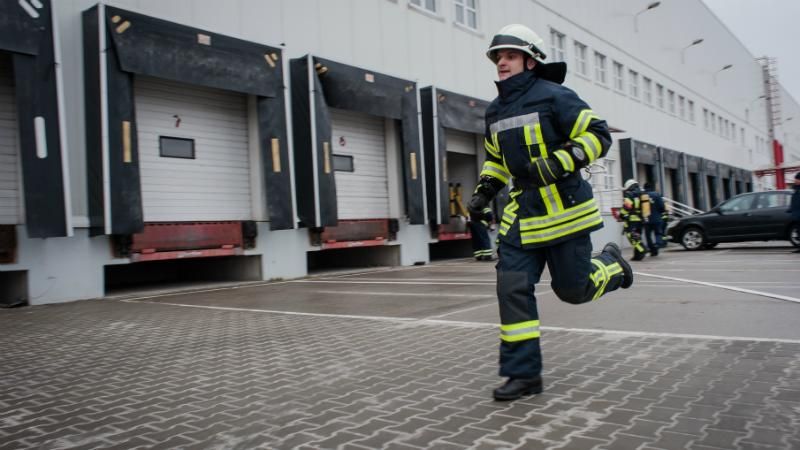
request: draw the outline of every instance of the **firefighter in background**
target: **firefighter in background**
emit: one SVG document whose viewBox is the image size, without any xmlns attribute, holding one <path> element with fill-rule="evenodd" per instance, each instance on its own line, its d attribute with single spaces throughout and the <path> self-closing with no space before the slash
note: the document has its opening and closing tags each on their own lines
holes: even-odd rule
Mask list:
<svg viewBox="0 0 800 450">
<path fill-rule="evenodd" d="M 492 230 L 494 218 L 491 208 L 485 207 L 481 215 L 471 215 L 468 224 L 471 234 L 471 238 L 474 258 L 479 261 L 493 261 L 493 251 L 489 231 L 494 231 Z"/>
<path fill-rule="evenodd" d="M 635 251 L 632 260 L 637 261 L 642 260 L 645 256 L 647 252 L 642 242 L 643 226 L 643 222 L 650 214 L 650 209 L 649 196 L 641 191 L 637 182 L 632 179 L 628 179 L 623 186 L 623 204 L 620 210 L 620 216 L 623 222 L 623 231 Z"/>
<path fill-rule="evenodd" d="M 662 195 L 655 190 L 652 183 L 648 181 L 645 184 L 644 194 L 648 196 L 651 209 L 650 213 L 644 225 L 644 233 L 647 246 L 652 256 L 657 256 L 660 248 L 667 246 L 664 240 L 665 224 L 667 213 Z"/>
<path fill-rule="evenodd" d="M 477 261 L 493 261 L 493 252 L 489 232 L 493 224 L 494 219 L 491 208 L 487 206 L 479 215 L 471 214 L 463 207 L 461 195 L 461 187 L 460 183 L 453 184 L 449 183 L 450 197 L 450 210 L 451 218 L 463 218 L 462 220 L 468 219 L 466 226 L 470 231 L 473 255 Z"/>
<path fill-rule="evenodd" d="M 497 289 L 500 313 L 500 375 L 509 379 L 493 392 L 495 400 L 511 400 L 543 391 L 539 320 L 534 290 L 546 265 L 549 269 L 553 292 L 563 301 L 574 304 L 590 302 L 618 288 L 629 288 L 633 282 L 633 272 L 615 243 L 609 243 L 593 259 L 590 233 L 602 227 L 603 221 L 589 185 L 581 176 L 580 169 L 605 156 L 611 143 L 608 127 L 573 91 L 561 85 L 566 74 L 566 63 L 545 64 L 544 43 L 538 35 L 524 25 L 507 25 L 494 36 L 486 55 L 496 65 L 498 96 L 487 109 L 485 115 L 485 161 L 476 188 L 467 208 L 477 218 L 504 186 L 512 182 L 509 200 L 500 218 L 498 237 Z"/>
</svg>

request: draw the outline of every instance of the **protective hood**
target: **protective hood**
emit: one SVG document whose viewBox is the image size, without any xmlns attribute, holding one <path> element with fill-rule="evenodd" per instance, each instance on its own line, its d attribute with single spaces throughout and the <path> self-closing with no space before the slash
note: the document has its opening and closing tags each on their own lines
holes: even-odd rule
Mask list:
<svg viewBox="0 0 800 450">
<path fill-rule="evenodd" d="M 567 71 L 567 64 L 564 62 L 557 62 L 545 64 L 546 63 L 538 62 L 534 68 L 533 71 L 538 77 L 558 84 L 563 84 Z"/>
</svg>

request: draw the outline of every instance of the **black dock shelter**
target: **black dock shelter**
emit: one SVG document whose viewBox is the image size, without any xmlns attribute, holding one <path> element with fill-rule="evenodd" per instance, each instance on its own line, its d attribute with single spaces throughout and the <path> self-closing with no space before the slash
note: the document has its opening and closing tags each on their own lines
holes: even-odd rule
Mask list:
<svg viewBox="0 0 800 450">
<path fill-rule="evenodd" d="M 58 237 L 71 235 L 68 187 L 65 183 L 66 171 L 65 157 L 66 147 L 59 100 L 60 78 L 58 49 L 54 40 L 54 30 L 51 0 L 40 0 L 36 2 L 12 1 L 0 2 L 0 52 L 8 53 L 13 69 L 19 137 L 19 148 L 24 196 L 25 223 L 28 236 L 36 238 Z"/>
<path fill-rule="evenodd" d="M 403 192 L 406 215 L 411 224 L 422 224 L 426 222 L 423 162 L 424 156 L 420 126 L 419 91 L 415 82 L 310 55 L 291 60 L 292 109 L 298 210 L 301 226 L 318 229 L 337 226 L 340 214 L 337 210 L 337 189 L 333 166 L 332 119 L 332 108 L 398 120 L 402 131 L 401 143 Z"/>
<path fill-rule="evenodd" d="M 485 131 L 485 111 L 490 102 L 484 100 L 459 94 L 432 86 L 421 89 L 423 130 L 426 153 L 425 157 L 428 216 L 432 225 L 449 224 L 450 204 L 448 187 L 449 183 L 447 152 L 448 146 L 446 130 L 454 130 L 483 136 Z M 477 149 L 478 164 L 482 162 L 482 149 Z M 462 192 L 467 200 L 471 192 Z M 476 172 L 474 181 L 478 181 Z"/>
<path fill-rule="evenodd" d="M 100 4 L 83 13 L 87 149 L 90 225 L 92 235 L 104 234 L 125 235 L 139 232 L 144 228 L 136 117 L 134 105 L 134 77 L 141 75 L 252 95 L 256 98 L 259 144 L 266 195 L 267 213 L 271 230 L 290 229 L 295 227 L 291 193 L 292 185 L 289 154 L 283 67 L 281 49 L 223 35 Z"/>
</svg>

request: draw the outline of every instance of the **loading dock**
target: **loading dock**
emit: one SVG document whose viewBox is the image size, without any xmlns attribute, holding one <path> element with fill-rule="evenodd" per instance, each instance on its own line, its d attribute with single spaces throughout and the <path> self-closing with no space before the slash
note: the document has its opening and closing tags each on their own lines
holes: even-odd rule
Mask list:
<svg viewBox="0 0 800 450">
<path fill-rule="evenodd" d="M 322 265 L 342 266 L 357 258 L 364 265 L 398 264 L 400 260 L 396 239 L 402 225 L 420 225 L 425 223 L 424 174 L 422 170 L 423 151 L 419 118 L 419 93 L 414 82 L 310 55 L 291 61 L 293 126 L 297 180 L 296 188 L 300 226 L 309 228 L 309 268 Z M 337 257 L 313 254 L 320 250 L 340 252 Z M 394 247 L 369 250 L 363 247 Z M 359 248 L 358 253 L 345 250 Z"/>
<path fill-rule="evenodd" d="M 431 86 L 421 89 L 423 130 L 426 152 L 426 162 L 427 202 L 431 228 L 431 240 L 430 249 L 432 257 L 447 256 L 467 256 L 472 254 L 466 214 L 463 208 L 473 192 L 484 161 L 483 138 L 485 129 L 484 116 L 489 102 Z M 506 189 L 492 205 L 497 213 L 496 206 L 508 196 Z"/>
<path fill-rule="evenodd" d="M 268 221 L 270 230 L 290 229 L 295 226 L 291 192 L 291 168 L 286 126 L 282 50 L 100 4 L 83 13 L 86 88 L 87 162 L 91 176 L 89 183 L 90 227 L 92 235 L 114 235 L 119 256 L 130 256 L 134 234 L 158 235 L 163 225 L 175 225 L 180 232 L 168 233 L 172 240 L 151 252 L 171 251 L 177 248 L 195 251 L 182 257 L 231 255 L 242 253 L 241 243 L 233 248 L 205 248 L 192 246 L 200 241 L 211 242 L 215 239 L 192 240 L 197 226 L 205 231 L 228 228 L 207 226 L 222 221 L 252 236 L 256 229 L 251 220 Z"/>
</svg>

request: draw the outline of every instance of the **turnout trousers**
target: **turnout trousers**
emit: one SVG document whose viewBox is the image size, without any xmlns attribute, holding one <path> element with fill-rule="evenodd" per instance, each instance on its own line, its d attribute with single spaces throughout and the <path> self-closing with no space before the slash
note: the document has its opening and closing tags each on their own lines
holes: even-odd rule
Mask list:
<svg viewBox="0 0 800 450">
<path fill-rule="evenodd" d="M 573 304 L 586 303 L 618 288 L 623 280 L 623 270 L 617 261 L 610 255 L 604 252 L 593 258 L 590 235 L 583 235 L 549 247 L 526 250 L 500 241 L 499 260 L 496 266 L 497 274 L 497 290 L 501 323 L 500 365 L 499 376 L 514 378 L 533 378 L 541 375 L 542 367 L 540 344 L 539 318 L 534 290 L 541 277 L 546 264 L 550 270 L 552 291 L 563 301 Z"/>
<path fill-rule="evenodd" d="M 479 221 L 471 220 L 468 224 L 471 234 L 473 255 L 476 259 L 480 257 L 486 257 L 491 258 L 493 253 L 490 236 L 489 235 L 487 226 Z"/>
</svg>

